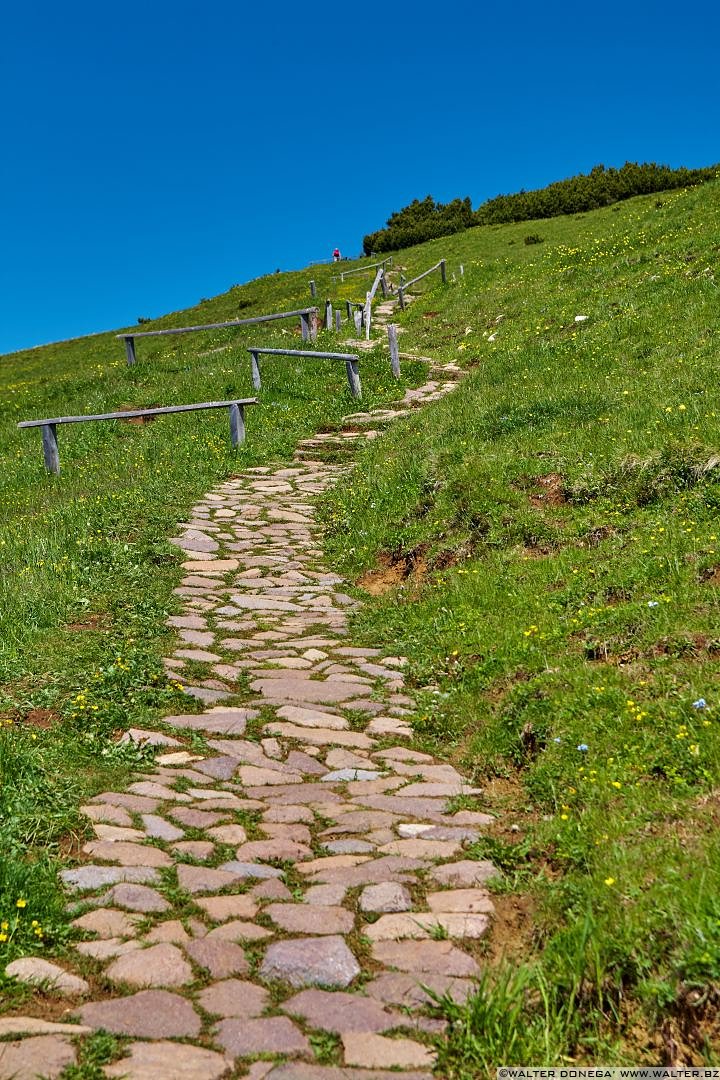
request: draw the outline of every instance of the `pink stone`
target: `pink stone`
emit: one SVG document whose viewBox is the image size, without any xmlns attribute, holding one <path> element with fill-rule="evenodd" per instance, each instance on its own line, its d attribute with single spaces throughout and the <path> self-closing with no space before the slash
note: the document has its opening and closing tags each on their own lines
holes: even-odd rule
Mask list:
<svg viewBox="0 0 720 1080">
<path fill-rule="evenodd" d="M 69 1037 L 61 1035 L 51 1034 L 32 1037 L 17 1041 L 0 1043 L 0 1075 L 15 1080 L 33 1080 L 41 1075 L 46 1080 L 56 1080 L 67 1067 L 76 1064 L 76 1054 Z"/>
<path fill-rule="evenodd" d="M 270 1017 L 262 1019 L 224 1019 L 218 1024 L 214 1035 L 215 1041 L 229 1053 L 236 1057 L 252 1056 L 259 1053 L 290 1054 L 301 1054 L 312 1056 L 311 1046 L 299 1029 L 286 1017 Z"/>
<path fill-rule="evenodd" d="M 237 918 L 254 918 L 258 910 L 258 905 L 246 893 L 237 895 L 228 895 L 199 898 L 195 901 L 206 913 L 210 919 L 216 922 L 222 922 L 228 919 Z"/>
<path fill-rule="evenodd" d="M 201 991 L 198 997 L 199 1004 L 209 1013 L 225 1017 L 247 1018 L 260 1016 L 271 1003 L 270 995 L 267 990 L 252 983 L 235 979 L 228 979 L 215 983 Z"/>
<path fill-rule="evenodd" d="M 242 948 L 233 942 L 207 938 L 192 941 L 185 945 L 185 950 L 192 960 L 199 966 L 207 969 L 213 978 L 222 979 L 235 974 L 245 974 L 250 970 Z"/>
<path fill-rule="evenodd" d="M 260 970 L 261 978 L 283 980 L 294 987 L 317 986 L 331 988 L 346 988 L 360 972 L 359 965 L 342 936 L 323 937 L 280 940 L 268 948 Z"/>
<path fill-rule="evenodd" d="M 139 913 L 164 912 L 169 908 L 168 902 L 155 890 L 146 886 L 127 883 L 122 883 L 114 886 L 108 894 L 108 899 L 120 907 Z"/>
<path fill-rule="evenodd" d="M 407 940 L 405 941 L 385 941 L 375 942 L 372 947 L 372 955 L 378 963 L 401 970 L 415 973 L 426 971 L 439 974 L 461 976 L 479 976 L 479 967 L 473 959 L 448 941 L 419 941 Z"/>
<path fill-rule="evenodd" d="M 309 989 L 301 992 L 282 1004 L 283 1010 L 293 1015 L 301 1017 L 310 1027 L 335 1033 L 384 1031 L 398 1025 L 397 1017 L 390 1013 L 376 1001 L 360 995 L 338 991 L 329 992 L 317 989 Z"/>
<path fill-rule="evenodd" d="M 220 1080 L 228 1075 L 230 1064 L 227 1058 L 213 1051 L 185 1044 L 181 1045 L 172 1042 L 136 1043 L 130 1045 L 127 1056 L 115 1063 L 104 1068 L 104 1075 L 110 1078 L 121 1078 L 125 1080 Z"/>
<path fill-rule="evenodd" d="M 326 935 L 350 933 L 354 926 L 354 915 L 345 908 L 333 906 L 320 906 L 289 904 L 271 904 L 263 910 L 275 923 L 287 932 Z"/>
<path fill-rule="evenodd" d="M 200 1019 L 188 1001 L 178 995 L 162 990 L 150 990 L 137 993 L 131 996 L 87 1004 L 78 1011 L 82 1022 L 95 1029 L 104 1029 L 112 1033 L 150 1039 L 175 1038 L 193 1038 L 199 1035 L 201 1028 Z"/>
<path fill-rule="evenodd" d="M 134 987 L 175 987 L 187 985 L 193 978 L 192 969 L 176 946 L 168 943 L 162 943 L 118 957 L 105 973 L 107 978 L 116 983 L 125 983 Z"/>
<path fill-rule="evenodd" d="M 342 1037 L 346 1065 L 356 1065 L 366 1068 L 399 1068 L 432 1067 L 436 1055 L 427 1047 L 408 1039 L 392 1039 L 373 1033 L 344 1033 Z"/>
<path fill-rule="evenodd" d="M 71 924 L 80 929 L 97 934 L 99 938 L 127 937 L 134 936 L 138 933 L 135 924 L 138 920 L 122 912 L 112 909 L 96 909 L 74 920 Z"/>
</svg>

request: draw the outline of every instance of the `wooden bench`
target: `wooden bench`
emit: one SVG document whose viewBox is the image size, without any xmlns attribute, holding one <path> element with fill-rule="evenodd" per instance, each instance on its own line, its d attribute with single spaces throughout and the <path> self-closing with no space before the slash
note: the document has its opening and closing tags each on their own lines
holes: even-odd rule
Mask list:
<svg viewBox="0 0 720 1080">
<path fill-rule="evenodd" d="M 345 361 L 349 388 L 353 397 L 361 398 L 361 387 L 358 362 L 359 358 L 352 354 L 303 350 L 293 350 L 270 348 L 250 347 L 252 380 L 254 390 L 261 390 L 261 379 L 258 355 L 274 355 L 296 357 L 305 357 L 319 359 L 329 359 Z"/>
<path fill-rule="evenodd" d="M 44 459 L 47 470 L 56 474 L 60 473 L 59 455 L 56 431 L 57 424 L 112 420 L 121 420 L 186 412 L 206 409 L 229 408 L 230 433 L 232 446 L 236 448 L 245 440 L 244 406 L 258 403 L 256 398 L 248 398 L 219 402 L 209 402 L 134 410 L 93 415 L 85 415 L 26 421 L 18 423 L 18 428 L 41 428 Z"/>
<path fill-rule="evenodd" d="M 127 362 L 130 366 L 136 362 L 135 339 L 140 338 L 170 336 L 216 329 L 235 328 L 295 317 L 299 317 L 301 322 L 302 341 L 315 341 L 317 334 L 317 318 L 318 310 L 315 306 L 294 311 L 276 313 L 244 319 L 210 324 L 204 324 L 185 327 L 117 334 L 116 338 L 125 340 Z"/>
</svg>

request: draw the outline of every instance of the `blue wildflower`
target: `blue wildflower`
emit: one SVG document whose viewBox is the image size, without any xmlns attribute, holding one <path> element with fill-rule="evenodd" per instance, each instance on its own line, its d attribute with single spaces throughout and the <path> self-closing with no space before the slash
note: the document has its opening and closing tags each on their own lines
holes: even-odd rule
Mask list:
<svg viewBox="0 0 720 1080">
<path fill-rule="evenodd" d="M 700 698 L 692 703 L 692 707 L 698 710 L 706 709 L 706 702 L 704 698 Z"/>
<path fill-rule="evenodd" d="M 590 749 L 589 748 L 588 744 L 582 743 L 577 746 L 577 750 L 581 752 L 586 752 Z"/>
</svg>

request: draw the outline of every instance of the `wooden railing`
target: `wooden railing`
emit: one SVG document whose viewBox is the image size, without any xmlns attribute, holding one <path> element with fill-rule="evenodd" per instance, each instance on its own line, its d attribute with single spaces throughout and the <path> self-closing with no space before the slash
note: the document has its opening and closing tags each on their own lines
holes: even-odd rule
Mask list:
<svg viewBox="0 0 720 1080">
<path fill-rule="evenodd" d="M 344 282 L 345 277 L 360 273 L 372 269 L 374 269 L 388 265 L 393 266 L 393 257 L 391 256 L 384 260 L 375 263 L 367 264 L 361 267 L 350 270 L 340 272 L 340 279 L 341 283 Z"/>
<path fill-rule="evenodd" d="M 299 317 L 301 322 L 302 341 L 315 341 L 317 334 L 317 307 L 310 307 L 293 311 L 276 313 L 238 320 L 185 327 L 117 334 L 118 339 L 122 338 L 125 342 L 127 361 L 129 365 L 135 364 L 136 360 L 135 339 L 140 338 L 169 336 L 218 329 L 235 328 L 290 318 Z"/>
<path fill-rule="evenodd" d="M 251 371 L 254 390 L 261 390 L 261 379 L 258 355 L 269 355 L 340 360 L 345 361 L 347 377 L 350 390 L 353 397 L 357 398 L 361 397 L 361 386 L 359 372 L 359 358 L 353 354 L 314 351 L 306 350 L 292 350 L 273 348 L 249 347 L 248 351 L 251 355 Z"/>
<path fill-rule="evenodd" d="M 219 408 L 229 408 L 229 415 L 231 444 L 235 448 L 245 440 L 244 406 L 258 403 L 256 398 L 248 398 L 217 402 L 209 402 L 89 415 L 71 416 L 19 422 L 17 428 L 42 428 L 42 442 L 45 465 L 48 471 L 56 474 L 60 473 L 59 454 L 56 430 L 58 424 L 114 420 L 127 420 L 136 418 Z"/>
<path fill-rule="evenodd" d="M 440 269 L 441 279 L 444 285 L 447 281 L 446 260 L 442 258 L 438 263 L 409 281 L 403 281 L 396 289 L 401 310 L 405 310 L 405 303 L 404 294 L 410 286 L 414 284 L 435 271 Z"/>
</svg>

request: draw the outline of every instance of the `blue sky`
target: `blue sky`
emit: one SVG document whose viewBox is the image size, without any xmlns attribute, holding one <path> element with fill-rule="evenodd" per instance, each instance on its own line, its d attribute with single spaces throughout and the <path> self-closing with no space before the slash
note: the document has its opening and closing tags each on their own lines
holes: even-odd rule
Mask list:
<svg viewBox="0 0 720 1080">
<path fill-rule="evenodd" d="M 536 187 L 592 167 L 642 159 L 692 167 L 718 162 L 717 4 L 699 0 L 683 14 L 654 0 L 584 6 L 567 0 L 502 5 L 459 2 L 358 5 L 316 3 L 159 0 L 105 1 L 7 0 L 3 16 L 3 131 L 0 173 L 0 352 L 124 325 L 186 306 L 271 270 L 297 268 L 330 255 L 336 243 L 345 255 L 360 252 L 364 234 L 381 226 L 392 211 L 429 193 L 441 201 L 470 194 L 474 205 L 501 192 Z"/>
</svg>

